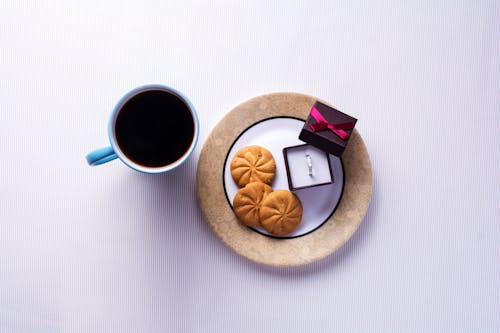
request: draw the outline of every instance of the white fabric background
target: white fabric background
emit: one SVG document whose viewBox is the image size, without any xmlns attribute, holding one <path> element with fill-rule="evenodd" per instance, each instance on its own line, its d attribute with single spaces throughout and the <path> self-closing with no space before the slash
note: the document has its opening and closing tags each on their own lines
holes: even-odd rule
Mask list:
<svg viewBox="0 0 500 333">
<path fill-rule="evenodd" d="M 330 332 L 334 331 L 381 332 L 496 332 L 500 331 L 500 133 L 500 3 L 496 1 L 264 1 L 51 1 L 3 0 L 0 7 L 0 332 Z M 276 91 L 293 91 L 316 95 L 359 119 L 357 126 L 366 143 L 372 161 L 374 182 L 371 206 L 358 232 L 344 247 L 326 259 L 304 267 L 280 269 L 256 265 L 230 251 L 205 224 L 197 204 L 195 177 L 198 156 L 209 132 L 232 107 L 254 96 Z M 107 144 L 106 124 L 111 108 L 126 91 L 145 83 L 164 83 L 185 92 L 198 110 L 201 123 L 200 143 L 187 165 L 168 175 L 152 176 L 133 172 L 117 161 L 95 168 L 87 166 L 83 156 L 90 150 Z"/>
</svg>

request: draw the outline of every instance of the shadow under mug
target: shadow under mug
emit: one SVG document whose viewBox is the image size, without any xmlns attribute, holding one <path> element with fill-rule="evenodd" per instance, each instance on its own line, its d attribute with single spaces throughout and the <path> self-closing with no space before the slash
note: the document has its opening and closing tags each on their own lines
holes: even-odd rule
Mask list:
<svg viewBox="0 0 500 333">
<path fill-rule="evenodd" d="M 161 85 L 146 85 L 137 88 L 126 94 L 116 105 L 111 114 L 108 126 L 108 133 L 111 146 L 100 148 L 89 153 L 86 157 L 88 163 L 93 166 L 102 164 L 118 158 L 128 166 L 137 171 L 148 173 L 160 173 L 169 171 L 177 167 L 187 160 L 195 148 L 199 133 L 199 122 L 196 112 L 188 99 L 175 89 Z"/>
</svg>

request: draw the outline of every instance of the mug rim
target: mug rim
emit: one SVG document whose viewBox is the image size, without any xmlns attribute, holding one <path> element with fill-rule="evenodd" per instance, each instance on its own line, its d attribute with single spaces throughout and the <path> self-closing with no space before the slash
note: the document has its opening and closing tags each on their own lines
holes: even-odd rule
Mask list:
<svg viewBox="0 0 500 333">
<path fill-rule="evenodd" d="M 175 169 L 187 160 L 193 152 L 198 140 L 199 132 L 199 121 L 194 107 L 188 98 L 179 91 L 174 88 L 165 85 L 157 84 L 144 84 L 146 85 L 139 86 L 131 90 L 121 97 L 113 109 L 108 124 L 108 134 L 111 145 L 115 153 L 123 163 L 135 170 L 146 173 L 160 173 L 169 171 Z M 190 146 L 184 153 L 184 154 L 175 161 L 167 165 L 156 167 L 145 166 L 135 162 L 127 157 L 118 145 L 116 138 L 115 126 L 117 118 L 124 105 L 134 97 L 143 92 L 155 90 L 163 91 L 176 96 L 185 103 L 192 117 L 194 124 L 194 131 Z"/>
</svg>

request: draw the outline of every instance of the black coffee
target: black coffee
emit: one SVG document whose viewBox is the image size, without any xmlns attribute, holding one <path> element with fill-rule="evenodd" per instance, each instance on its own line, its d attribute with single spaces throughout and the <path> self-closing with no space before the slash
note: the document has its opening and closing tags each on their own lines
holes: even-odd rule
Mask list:
<svg viewBox="0 0 500 333">
<path fill-rule="evenodd" d="M 160 90 L 143 91 L 130 99 L 122 108 L 116 120 L 115 133 L 118 145 L 128 158 L 138 164 L 149 167 L 159 167 L 168 165 L 178 160 L 189 148 L 192 142 L 195 129 L 194 120 L 187 104 L 176 95 Z"/>
</svg>

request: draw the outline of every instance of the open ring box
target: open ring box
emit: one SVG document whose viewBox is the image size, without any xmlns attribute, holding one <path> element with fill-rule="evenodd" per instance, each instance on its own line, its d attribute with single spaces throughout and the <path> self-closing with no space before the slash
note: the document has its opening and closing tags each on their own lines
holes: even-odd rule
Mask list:
<svg viewBox="0 0 500 333">
<path fill-rule="evenodd" d="M 309 144 L 303 144 L 284 148 L 283 153 L 287 175 L 289 190 L 294 191 L 315 186 L 319 186 L 333 183 L 334 181 L 333 173 L 330 159 L 327 153 Z"/>
<path fill-rule="evenodd" d="M 307 144 L 288 147 L 283 148 L 283 153 L 287 175 L 289 190 L 294 191 L 306 188 L 334 183 L 332 167 L 330 161 L 329 154 L 335 155 L 340 157 L 344 151 L 357 121 L 356 119 L 320 102 L 316 101 L 312 107 L 309 115 L 299 135 L 299 139 Z"/>
</svg>

